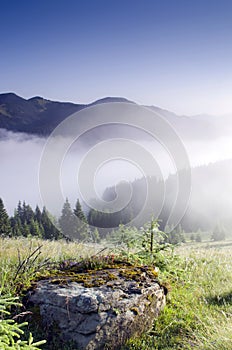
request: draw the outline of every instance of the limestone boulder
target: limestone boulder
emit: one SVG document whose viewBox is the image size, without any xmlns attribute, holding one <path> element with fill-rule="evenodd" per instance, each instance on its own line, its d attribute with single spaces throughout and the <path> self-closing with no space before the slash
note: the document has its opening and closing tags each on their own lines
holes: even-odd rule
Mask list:
<svg viewBox="0 0 232 350">
<path fill-rule="evenodd" d="M 127 340 L 133 336 L 138 336 L 152 327 L 153 320 L 158 316 L 165 304 L 165 297 L 166 291 L 158 282 L 155 271 L 149 267 L 126 267 L 124 268 L 112 269 L 90 272 L 90 278 L 88 279 L 85 272 L 82 276 L 78 275 L 79 281 L 75 281 L 75 278 L 66 277 L 45 279 L 37 282 L 35 289 L 28 294 L 28 306 L 38 306 L 41 319 L 44 326 L 48 332 L 52 333 L 56 330 L 57 334 L 63 342 L 72 342 L 74 345 L 73 349 L 83 350 L 112 349 L 119 349 Z"/>
</svg>

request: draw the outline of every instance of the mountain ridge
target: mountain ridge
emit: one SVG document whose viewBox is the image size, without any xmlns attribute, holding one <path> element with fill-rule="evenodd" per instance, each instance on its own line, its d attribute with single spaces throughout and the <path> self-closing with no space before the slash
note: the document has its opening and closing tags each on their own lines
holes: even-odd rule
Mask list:
<svg viewBox="0 0 232 350">
<path fill-rule="evenodd" d="M 47 135 L 62 121 L 70 115 L 83 109 L 92 106 L 103 103 L 123 102 L 124 103 L 136 103 L 134 102 L 122 97 L 105 97 L 88 104 L 81 104 L 69 102 L 53 101 L 39 96 L 35 96 L 28 99 L 23 98 L 12 92 L 0 94 L 0 128 L 15 132 L 20 132 L 43 135 Z"/>
<path fill-rule="evenodd" d="M 12 92 L 0 94 L 0 128 L 15 132 L 19 132 L 44 136 L 48 135 L 66 118 L 74 113 L 95 105 L 106 103 L 128 103 L 140 106 L 135 102 L 122 97 L 116 97 L 110 96 L 99 99 L 87 104 L 75 103 L 71 102 L 53 101 L 40 96 L 34 96 L 28 99 L 23 98 Z M 143 105 L 143 107 L 151 110 L 165 118 L 182 137 L 192 137 L 196 138 L 201 137 L 217 137 L 222 132 L 229 134 L 232 132 L 232 117 L 213 117 L 201 115 L 195 116 L 178 115 L 168 110 L 155 106 L 147 106 Z"/>
</svg>

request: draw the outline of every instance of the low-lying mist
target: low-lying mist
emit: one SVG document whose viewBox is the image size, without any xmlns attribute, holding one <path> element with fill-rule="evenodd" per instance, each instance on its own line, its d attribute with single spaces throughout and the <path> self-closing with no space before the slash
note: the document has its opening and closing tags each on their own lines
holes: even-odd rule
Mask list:
<svg viewBox="0 0 232 350">
<path fill-rule="evenodd" d="M 122 126 L 111 126 L 105 127 L 99 127 L 87 133 L 71 144 L 63 158 L 59 176 L 60 188 L 64 202 L 67 196 L 73 207 L 77 197 L 81 200 L 85 211 L 88 207 L 89 201 L 97 196 L 101 198 L 104 194 L 106 189 L 116 185 L 121 182 L 132 184 L 134 180 L 149 176 L 153 176 L 166 187 L 163 210 L 169 210 L 169 199 L 174 195 L 169 187 L 170 178 L 177 170 L 172 158 L 163 145 L 149 136 L 141 137 L 140 131 Z M 232 174 L 232 161 L 221 161 L 227 159 L 232 159 L 232 142 L 228 134 L 223 137 L 222 135 L 216 138 L 188 138 L 182 133 L 182 140 L 192 168 L 192 191 L 188 209 L 183 221 L 184 226 L 188 229 L 200 227 L 206 229 L 221 220 L 230 226 L 230 214 L 232 210 L 232 200 L 230 195 L 232 188 L 230 181 Z M 41 197 L 41 190 L 39 181 L 40 163 L 47 140 L 45 138 L 21 133 L 14 133 L 1 129 L 0 136 L 0 157 L 1 161 L 0 184 L 0 196 L 3 200 L 8 212 L 12 215 L 19 200 L 24 200 L 33 207 L 46 205 Z M 133 147 L 141 148 L 154 159 L 150 173 L 146 173 L 133 159 L 116 157 L 103 158 L 95 169 L 90 166 L 94 161 L 95 154 L 90 153 L 101 144 L 100 154 L 112 144 L 117 149 L 117 143 L 125 139 L 129 139 Z M 53 207 L 48 208 L 52 213 L 58 216 L 61 210 L 61 205 L 56 203 L 54 195 Z M 84 180 L 79 181 L 79 172 L 83 162 L 89 162 L 89 166 L 85 168 Z M 61 142 L 67 143 L 68 135 L 56 139 L 58 149 Z M 87 188 L 88 198 L 84 197 Z M 208 164 L 219 162 L 213 166 Z M 142 192 L 140 198 L 144 198 Z M 156 169 L 153 164 L 157 165 Z"/>
<path fill-rule="evenodd" d="M 0 182 L 0 194 L 9 213 L 12 214 L 19 200 L 25 200 L 33 206 L 37 204 L 42 205 L 39 193 L 38 182 L 38 169 L 42 150 L 45 143 L 45 139 L 25 134 L 11 132 L 1 129 L 0 138 L 0 157 L 1 161 Z"/>
</svg>

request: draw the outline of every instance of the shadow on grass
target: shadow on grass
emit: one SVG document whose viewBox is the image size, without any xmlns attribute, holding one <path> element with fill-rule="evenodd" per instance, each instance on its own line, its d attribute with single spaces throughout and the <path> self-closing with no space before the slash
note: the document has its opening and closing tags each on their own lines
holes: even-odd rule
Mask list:
<svg viewBox="0 0 232 350">
<path fill-rule="evenodd" d="M 232 291 L 230 292 L 219 295 L 206 298 L 206 299 L 209 304 L 214 305 L 222 306 L 230 304 L 232 305 Z"/>
</svg>

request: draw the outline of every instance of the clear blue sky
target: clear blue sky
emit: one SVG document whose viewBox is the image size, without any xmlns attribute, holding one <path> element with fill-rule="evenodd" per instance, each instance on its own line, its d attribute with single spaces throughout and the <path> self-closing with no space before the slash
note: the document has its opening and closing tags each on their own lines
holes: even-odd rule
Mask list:
<svg viewBox="0 0 232 350">
<path fill-rule="evenodd" d="M 105 96 L 122 96 L 143 104 L 154 104 L 181 114 L 213 113 L 220 114 L 232 112 L 232 0 L 226 0 L 66 0 L 14 1 L 10 0 L 2 0 L 0 10 L 1 49 L 0 54 L 0 92 L 12 91 L 26 98 L 37 95 L 52 99 L 86 103 Z"/>
</svg>

